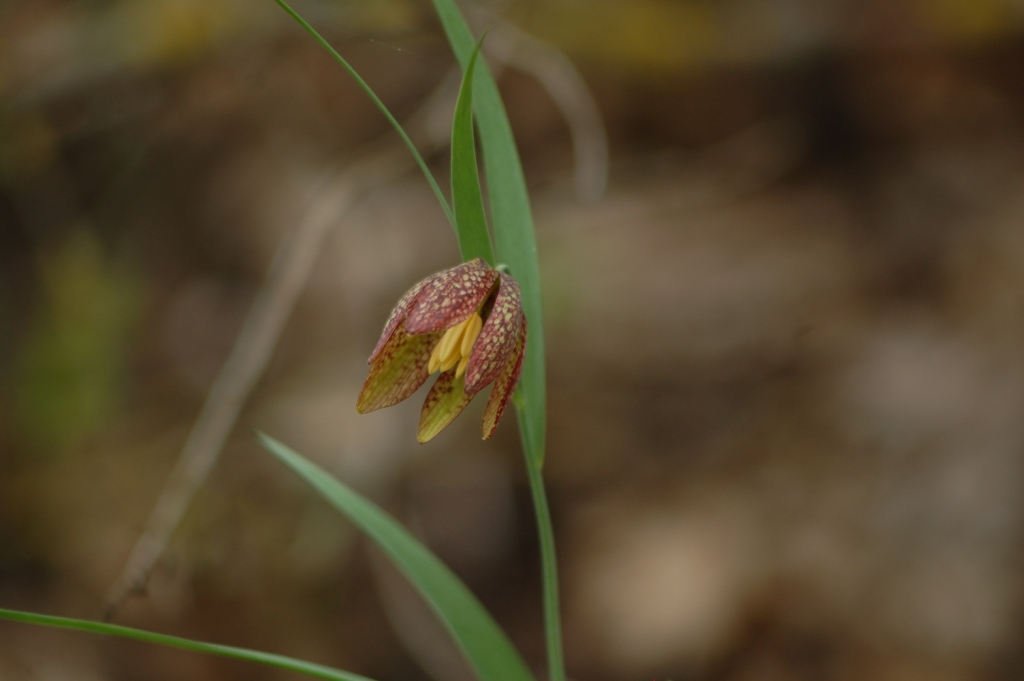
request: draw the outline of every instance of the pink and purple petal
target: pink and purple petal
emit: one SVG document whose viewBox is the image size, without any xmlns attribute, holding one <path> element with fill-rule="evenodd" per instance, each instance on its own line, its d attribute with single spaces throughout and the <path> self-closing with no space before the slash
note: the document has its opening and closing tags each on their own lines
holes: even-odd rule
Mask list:
<svg viewBox="0 0 1024 681">
<path fill-rule="evenodd" d="M 414 304 L 417 298 L 424 288 L 439 275 L 435 274 L 417 283 L 407 292 L 400 299 L 391 313 L 376 347 L 371 354 L 368 360 L 368 364 L 372 364 L 381 352 L 386 344 Z"/>
<path fill-rule="evenodd" d="M 419 334 L 448 329 L 465 320 L 478 309 L 491 290 L 499 274 L 481 259 L 478 258 L 437 274 L 421 292 L 406 318 L 405 328 L 411 334 Z"/>
<path fill-rule="evenodd" d="M 513 352 L 503 370 L 494 383 L 483 417 L 483 439 L 489 439 L 493 434 L 519 381 L 524 362 L 527 328 L 526 321 L 523 317 L 519 337 Z"/>
<path fill-rule="evenodd" d="M 497 378 L 507 364 L 519 338 L 521 324 L 523 319 L 521 293 L 518 283 L 508 275 L 500 273 L 500 285 L 491 310 L 474 345 L 467 367 L 466 376 L 466 393 L 473 395 Z"/>
<path fill-rule="evenodd" d="M 420 443 L 424 443 L 432 439 L 463 411 L 472 398 L 464 392 L 464 377 L 455 378 L 455 370 L 450 370 L 441 373 L 429 392 L 422 408 L 417 437 Z"/>
<path fill-rule="evenodd" d="M 439 332 L 414 336 L 407 333 L 402 325 L 398 325 L 377 355 L 357 401 L 357 412 L 363 414 L 399 403 L 417 390 L 426 380 L 429 375 L 428 363 L 431 352 L 442 334 Z"/>
</svg>

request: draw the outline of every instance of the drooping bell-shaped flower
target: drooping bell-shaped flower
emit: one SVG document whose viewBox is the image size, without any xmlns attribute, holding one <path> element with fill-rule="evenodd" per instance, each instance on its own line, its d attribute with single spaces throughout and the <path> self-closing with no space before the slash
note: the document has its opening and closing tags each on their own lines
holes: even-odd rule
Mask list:
<svg viewBox="0 0 1024 681">
<path fill-rule="evenodd" d="M 441 373 L 427 396 L 421 411 L 417 440 L 423 443 L 433 438 L 459 414 L 476 394 L 489 384 L 493 385 L 483 420 L 483 439 L 492 435 L 517 385 L 522 368 L 526 341 L 526 325 L 518 283 L 506 273 L 497 271 L 479 258 L 433 275 L 418 283 L 401 298 L 389 317 L 379 342 L 369 358 L 370 371 L 357 401 L 357 412 L 364 413 L 394 405 L 410 396 L 435 372 Z"/>
</svg>

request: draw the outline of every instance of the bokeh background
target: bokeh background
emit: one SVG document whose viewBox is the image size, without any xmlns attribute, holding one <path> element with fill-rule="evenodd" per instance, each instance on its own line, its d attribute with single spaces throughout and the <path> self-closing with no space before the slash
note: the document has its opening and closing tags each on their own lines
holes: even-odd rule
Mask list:
<svg viewBox="0 0 1024 681">
<path fill-rule="evenodd" d="M 521 43 L 533 71 L 510 60 L 500 77 L 534 200 L 545 296 L 550 394 L 548 476 L 561 559 L 568 666 L 574 679 L 994 681 L 1024 678 L 1024 3 L 1011 0 L 513 0 L 472 6 L 478 29 L 508 21 L 542 42 Z M 257 295 L 279 243 L 302 226 L 328 178 L 390 152 L 394 134 L 344 72 L 269 0 L 9 0 L 0 3 L 0 606 L 97 618 Z M 507 418 L 492 441 L 479 442 L 479 403 L 427 446 L 414 442 L 420 398 L 368 416 L 353 412 L 368 355 L 392 303 L 415 281 L 458 260 L 453 236 L 420 174 L 399 165 L 364 186 L 333 222 L 273 355 L 216 464 L 142 594 L 117 611 L 118 623 L 303 657 L 388 681 L 469 678 L 421 602 L 355 531 L 254 442 L 251 430 L 265 430 L 316 460 L 402 518 L 471 585 L 539 672 L 544 660 L 535 533 L 514 423 Z M 421 0 L 309 0 L 297 4 L 403 119 L 416 118 L 453 64 L 428 2 Z M 292 678 L 282 672 L 138 644 L 0 623 L 0 679 L 147 681 Z M 573 155 L 572 125 L 561 113 L 554 47 L 578 66 L 607 129 L 611 161 L 607 193 L 572 178 L 601 169 Z M 442 136 L 429 160 L 439 177 L 448 171 Z"/>
</svg>

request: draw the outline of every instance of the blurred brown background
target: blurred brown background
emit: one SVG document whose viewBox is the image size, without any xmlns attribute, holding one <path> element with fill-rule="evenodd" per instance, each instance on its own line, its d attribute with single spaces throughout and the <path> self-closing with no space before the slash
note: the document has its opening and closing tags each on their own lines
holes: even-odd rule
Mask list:
<svg viewBox="0 0 1024 681">
<path fill-rule="evenodd" d="M 475 7 L 478 29 L 506 20 L 564 52 L 580 68 L 607 126 L 611 158 L 608 192 L 594 202 L 577 198 L 570 128 L 542 82 L 546 62 L 527 73 L 510 63 L 500 78 L 533 194 L 545 294 L 550 392 L 548 475 L 561 559 L 568 666 L 575 679 L 980 681 L 1024 678 L 1024 137 L 1024 5 L 1015 0 L 517 0 Z M 349 77 L 269 0 L 7 0 L 0 10 L 0 605 L 95 619 L 129 554 L 259 290 L 278 243 L 303 223 L 331 172 L 375 155 L 394 135 Z M 458 260 L 453 236 L 420 174 L 400 168 L 362 191 L 327 235 L 279 344 L 219 459 L 151 578 L 148 592 L 121 607 L 118 623 L 303 657 L 388 681 L 468 678 L 420 602 L 346 522 L 254 443 L 252 429 L 265 430 L 316 460 L 402 518 L 467 581 L 540 673 L 544 661 L 535 534 L 513 418 L 488 443 L 479 442 L 480 403 L 428 446 L 414 442 L 420 398 L 361 418 L 353 410 L 369 353 L 391 305 L 415 281 Z M 298 5 L 404 120 L 420 109 L 453 63 L 428 2 L 421 0 L 309 0 Z M 291 679 L 281 672 L 138 644 L 0 623 L 0 679 L 152 680 Z M 429 157 L 438 176 L 447 174 L 446 150 Z"/>
</svg>

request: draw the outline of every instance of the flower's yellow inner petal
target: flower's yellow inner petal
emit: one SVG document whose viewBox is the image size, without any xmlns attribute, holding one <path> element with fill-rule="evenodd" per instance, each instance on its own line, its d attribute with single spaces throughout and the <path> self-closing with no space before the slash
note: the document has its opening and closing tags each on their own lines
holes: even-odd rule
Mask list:
<svg viewBox="0 0 1024 681">
<path fill-rule="evenodd" d="M 458 364 L 457 377 L 462 376 L 465 372 L 471 350 L 480 333 L 483 323 L 479 313 L 475 313 L 463 322 L 447 330 L 436 346 L 428 362 L 428 369 L 431 374 L 437 371 L 447 371 Z"/>
<path fill-rule="evenodd" d="M 481 331 L 483 323 L 480 315 L 475 313 L 467 321 L 467 325 L 461 340 L 460 351 L 463 358 L 468 358 L 473 347 Z"/>
<path fill-rule="evenodd" d="M 456 371 L 456 378 L 462 377 L 465 373 L 468 365 L 469 359 L 469 355 L 464 355 L 458 364 Z"/>
</svg>

